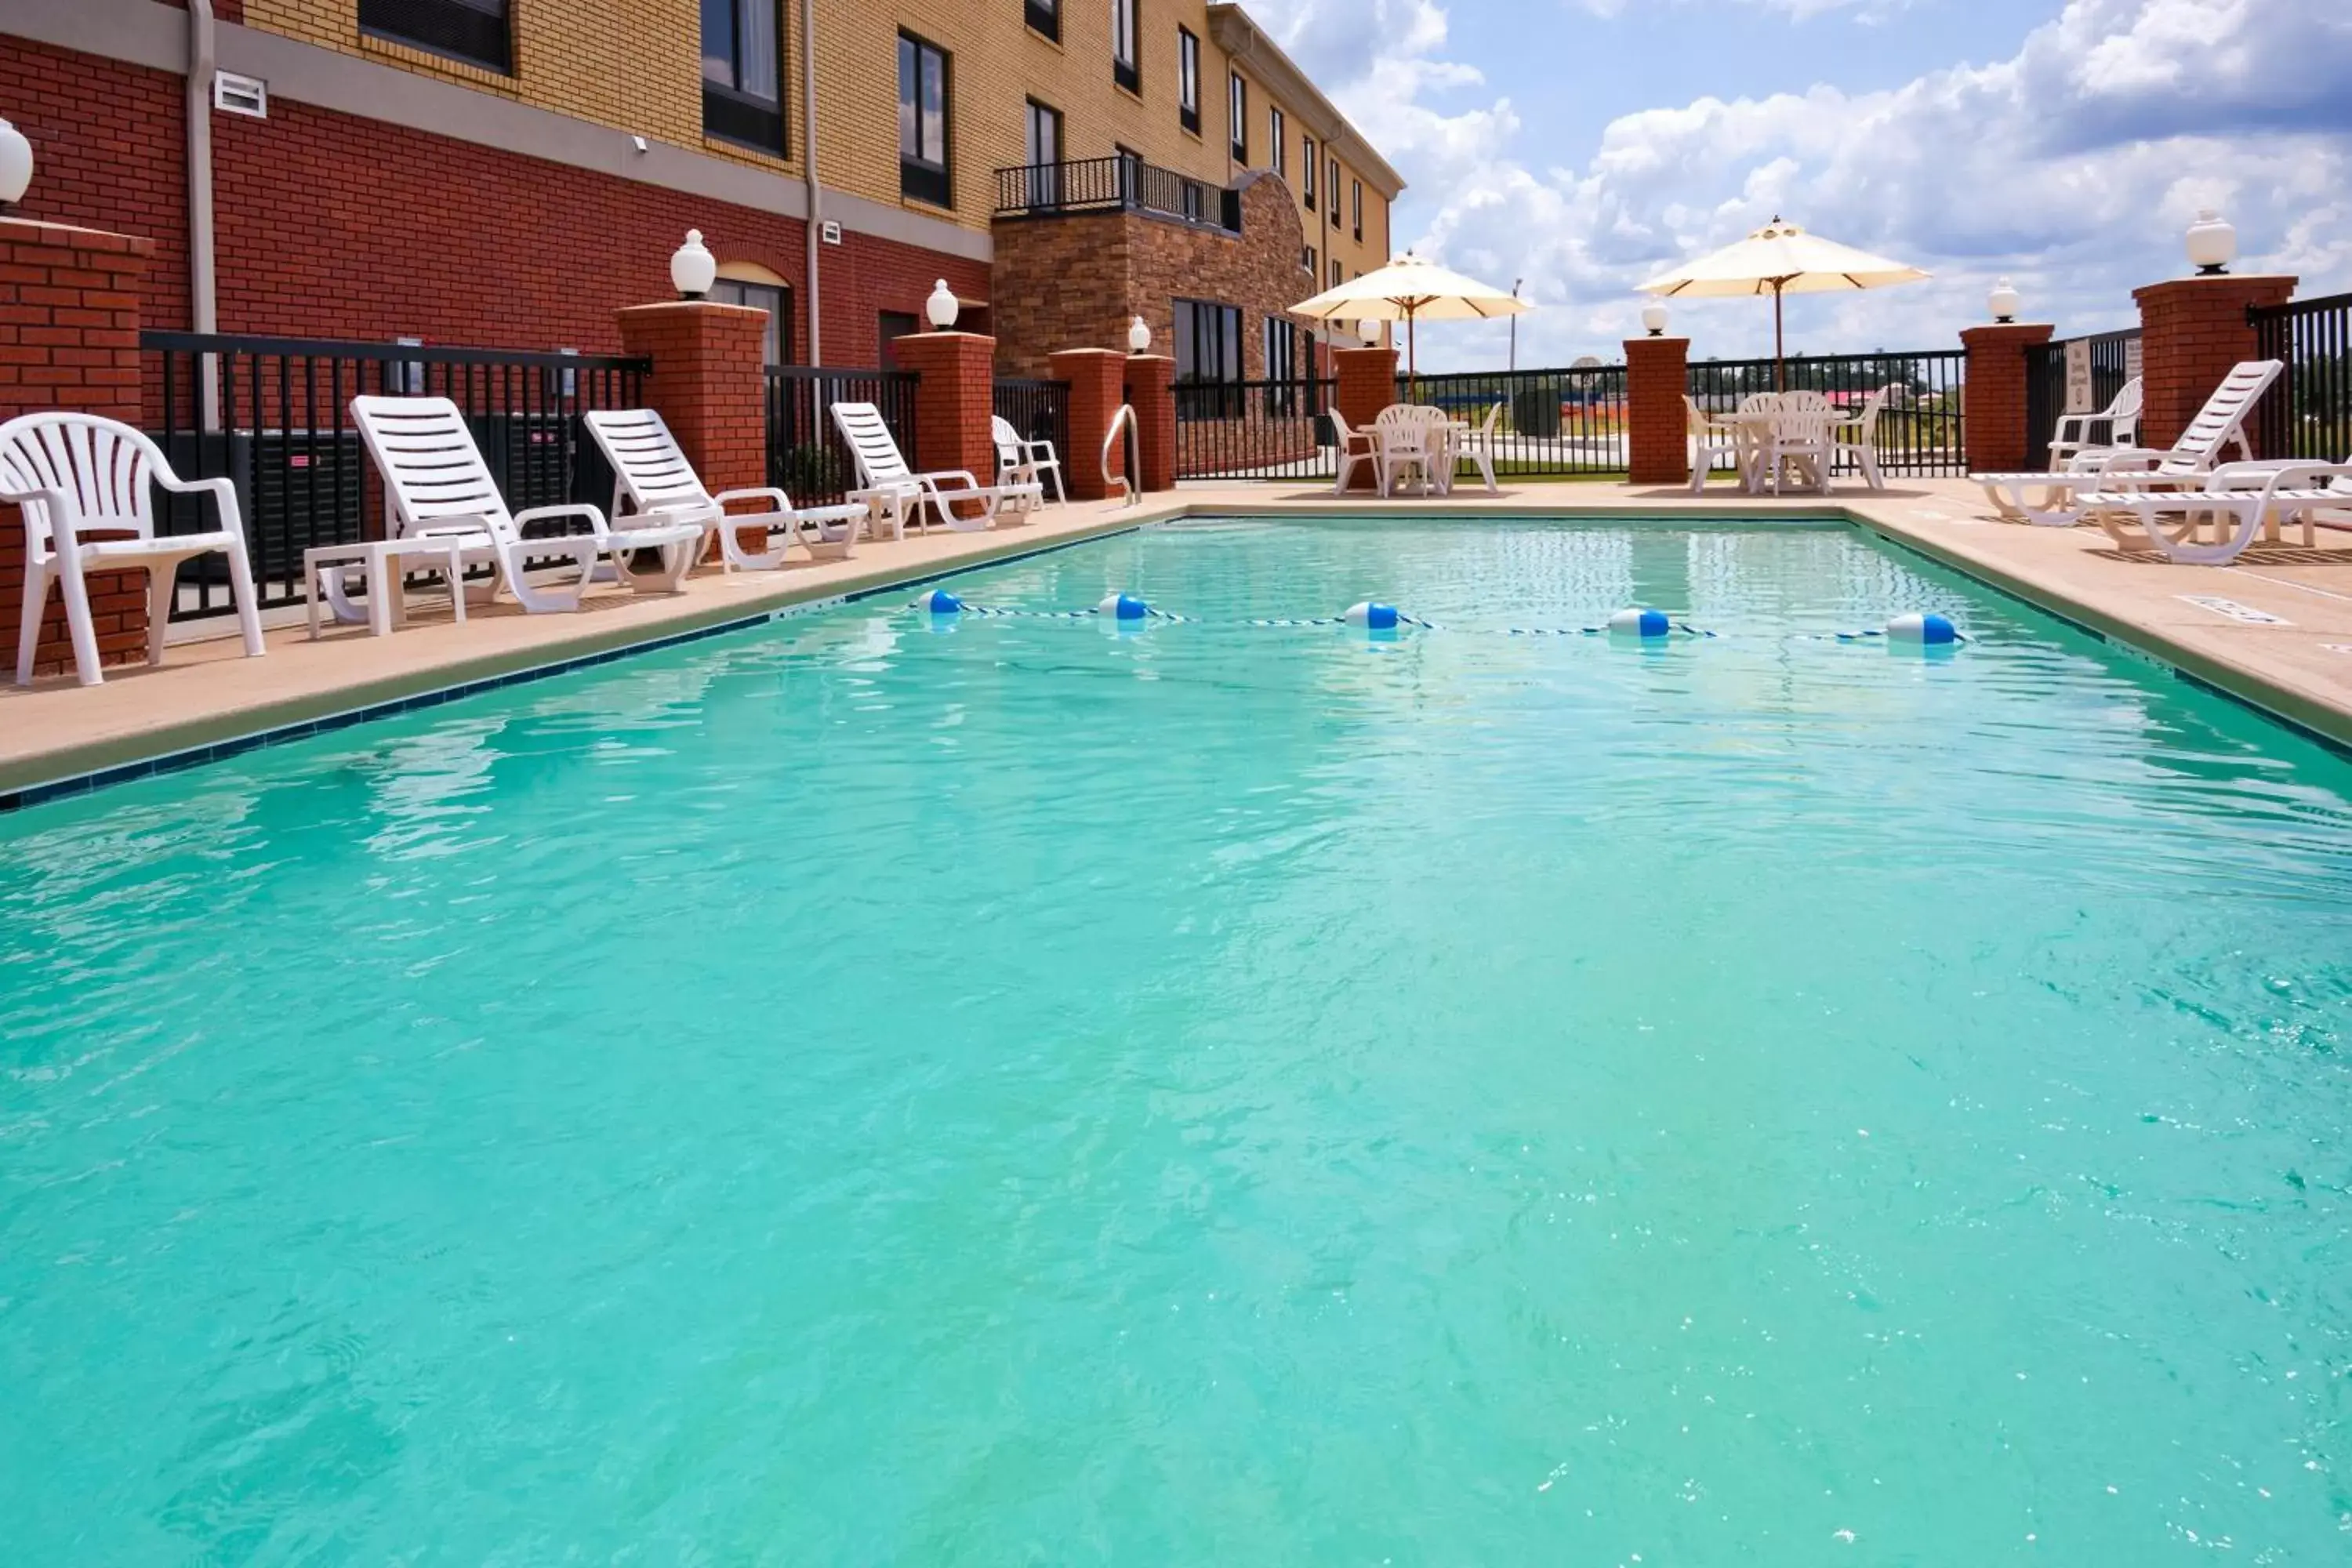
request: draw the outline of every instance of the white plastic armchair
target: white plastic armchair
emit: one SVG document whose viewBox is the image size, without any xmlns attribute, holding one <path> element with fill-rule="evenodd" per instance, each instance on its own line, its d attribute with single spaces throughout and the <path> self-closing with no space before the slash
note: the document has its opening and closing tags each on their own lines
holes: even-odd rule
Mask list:
<svg viewBox="0 0 2352 1568">
<path fill-rule="evenodd" d="M 1433 479 L 1444 441 L 1443 415 L 1433 420 L 1431 410 L 1414 405 L 1400 404 L 1384 407 L 1375 418 L 1374 430 L 1379 445 L 1382 496 L 1393 495 L 1401 474 L 1412 472 L 1418 489 L 1425 492 Z"/>
<path fill-rule="evenodd" d="M 510 512 L 457 406 L 449 398 L 362 395 L 350 404 L 353 420 L 383 481 L 388 534 L 394 537 L 445 535 L 480 536 L 467 551 L 467 561 L 487 560 L 498 565 L 504 586 L 527 611 L 537 613 L 575 610 L 606 557 L 619 581 L 637 592 L 677 592 L 699 553 L 705 531 L 701 522 L 656 522 L 631 529 L 612 529 L 601 509 L 588 505 L 552 505 Z M 579 569 L 575 580 L 551 587 L 530 582 L 526 566 L 533 560 L 570 561 Z M 559 519 L 586 521 L 590 532 L 530 539 L 523 531 L 532 524 Z M 641 571 L 634 563 L 638 552 L 653 552 L 656 565 Z"/>
<path fill-rule="evenodd" d="M 1740 470 L 1743 449 L 1739 427 L 1711 419 L 1693 397 L 1685 393 L 1686 430 L 1692 447 L 1690 490 L 1694 495 L 1703 493 L 1706 481 L 1718 463 Z"/>
<path fill-rule="evenodd" d="M 718 538 L 727 571 L 764 571 L 781 569 L 786 551 L 806 531 L 813 552 L 829 535 L 844 536 L 869 513 L 863 504 L 797 509 L 787 492 L 777 487 L 754 487 L 710 494 L 656 410 L 589 411 L 583 421 L 616 477 L 611 521 L 633 514 L 646 521 L 695 522 Z M 754 501 L 766 510 L 729 513 L 727 507 Z M 766 542 L 766 548 L 748 548 L 742 537 L 748 531 Z"/>
<path fill-rule="evenodd" d="M 1488 494 L 1499 494 L 1495 465 L 1496 457 L 1499 426 L 1505 405 L 1499 400 L 1492 405 L 1485 420 L 1460 437 L 1459 440 L 1449 447 L 1446 461 L 1446 488 L 1450 492 L 1453 475 L 1460 461 L 1465 458 L 1475 464 Z"/>
<path fill-rule="evenodd" d="M 2135 447 L 2145 395 L 2142 377 L 2129 377 L 2105 409 L 2094 413 L 2065 414 L 2059 417 L 2048 449 L 2052 468 L 2078 467 L 2078 458 L 2098 457 L 2115 449 Z M 2106 426 L 2107 440 L 2095 444 L 2089 437 L 2090 427 L 2097 425 Z"/>
<path fill-rule="evenodd" d="M 1011 422 L 1001 416 L 992 416 L 992 437 L 998 454 L 997 486 L 1006 488 L 1037 483 L 1042 500 L 1044 478 L 1050 473 L 1057 504 L 1067 505 L 1062 466 L 1054 444 L 1048 439 L 1025 439 Z"/>
<path fill-rule="evenodd" d="M 101 685 L 100 654 L 85 579 L 88 571 L 142 567 L 148 572 L 149 663 L 161 664 L 179 563 L 215 552 L 227 556 L 229 580 L 247 657 L 261 657 L 264 647 L 238 502 L 229 479 L 181 480 L 152 440 L 129 426 L 91 414 L 57 412 L 23 416 L 0 426 L 0 500 L 19 506 L 26 533 L 26 571 L 16 678 L 20 686 L 31 681 L 49 584 L 59 584 L 80 685 Z M 211 495 L 218 515 L 211 531 L 174 535 L 157 534 L 153 496 L 156 489 L 177 494 Z M 86 538 L 100 531 L 131 537 Z"/>
<path fill-rule="evenodd" d="M 1332 494 L 1339 496 L 1346 494 L 1357 467 L 1369 466 L 1372 468 L 1376 491 L 1384 498 L 1387 493 L 1385 471 L 1381 466 L 1380 442 L 1371 429 L 1351 427 L 1335 405 L 1326 411 L 1334 434 L 1336 472 Z"/>
<path fill-rule="evenodd" d="M 894 531 L 902 533 L 910 510 L 919 529 L 927 506 L 953 531 L 983 531 L 994 522 L 1006 500 L 1033 501 L 1042 499 L 1042 487 L 1034 483 L 984 487 L 970 470 L 941 470 L 919 474 L 908 467 L 878 408 L 871 403 L 837 402 L 830 405 L 832 416 L 853 456 L 860 485 L 848 499 L 873 502 L 892 517 Z M 979 507 L 975 515 L 961 515 L 960 507 Z"/>
<path fill-rule="evenodd" d="M 1851 458 L 1860 468 L 1869 489 L 1879 490 L 1885 489 L 1879 458 L 1877 436 L 1881 415 L 1894 389 L 1890 384 L 1869 395 L 1859 411 L 1832 426 L 1832 463 Z"/>
</svg>

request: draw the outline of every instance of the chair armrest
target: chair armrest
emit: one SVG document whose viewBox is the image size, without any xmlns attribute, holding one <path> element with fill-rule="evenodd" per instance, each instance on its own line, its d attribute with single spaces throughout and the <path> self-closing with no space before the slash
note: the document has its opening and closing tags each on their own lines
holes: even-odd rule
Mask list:
<svg viewBox="0 0 2352 1568">
<path fill-rule="evenodd" d="M 1058 458 L 1050 440 L 1040 439 L 1020 442 L 1020 447 L 1027 460 L 1058 466 Z"/>
<path fill-rule="evenodd" d="M 610 531 L 603 510 L 593 505 L 582 504 L 559 504 L 530 509 L 514 515 L 513 521 L 518 532 L 531 523 L 560 517 L 585 517 L 591 521 L 593 533 L 603 535 Z"/>
<path fill-rule="evenodd" d="M 970 470 L 939 470 L 915 476 L 916 481 L 926 489 L 936 490 L 941 488 L 944 481 L 960 481 L 961 487 L 973 489 L 984 489 Z"/>
<path fill-rule="evenodd" d="M 2263 462 L 2228 464 L 2218 467 L 2208 479 L 2205 488 L 2208 492 L 2251 489 L 2259 482 L 2265 496 L 2280 490 L 2313 487 L 2315 481 L 2330 481 L 2352 476 L 2352 463 L 2308 462 Z"/>
<path fill-rule="evenodd" d="M 152 478 L 160 489 L 178 494 L 213 494 L 222 531 L 241 538 L 243 534 L 241 516 L 233 482 L 225 477 L 185 480 L 159 471 Z"/>
<path fill-rule="evenodd" d="M 781 489 L 773 487 L 754 487 L 723 492 L 712 498 L 722 512 L 730 502 L 758 500 L 781 512 L 789 512 L 793 510 L 790 496 Z"/>
<path fill-rule="evenodd" d="M 2120 471 L 2128 468 L 2151 468 L 2158 462 L 2171 456 L 2171 452 L 2142 447 L 2118 446 L 2099 450 L 2097 472 Z"/>
</svg>

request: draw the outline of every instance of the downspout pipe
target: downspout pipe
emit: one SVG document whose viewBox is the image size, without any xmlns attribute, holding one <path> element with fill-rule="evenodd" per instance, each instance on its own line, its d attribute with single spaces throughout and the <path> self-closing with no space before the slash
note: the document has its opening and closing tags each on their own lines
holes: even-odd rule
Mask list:
<svg viewBox="0 0 2352 1568">
<path fill-rule="evenodd" d="M 187 170 L 187 217 L 192 331 L 202 335 L 218 331 L 211 105 L 216 62 L 216 25 L 211 0 L 188 0 L 189 29 L 185 98 Z M 215 355 L 204 355 L 200 376 L 204 424 L 206 429 L 218 428 L 219 413 Z"/>
<path fill-rule="evenodd" d="M 806 191 L 805 247 L 806 255 L 807 363 L 813 366 L 823 364 L 821 334 L 820 233 L 822 223 L 822 190 L 817 169 L 817 84 L 815 13 L 814 0 L 802 0 L 801 9 L 804 136 L 803 156 Z"/>
</svg>

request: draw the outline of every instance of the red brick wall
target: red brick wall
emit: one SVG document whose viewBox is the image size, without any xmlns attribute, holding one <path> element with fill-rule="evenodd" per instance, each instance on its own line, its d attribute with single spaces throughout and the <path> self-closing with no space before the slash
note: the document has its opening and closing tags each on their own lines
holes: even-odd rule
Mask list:
<svg viewBox="0 0 2352 1568">
<path fill-rule="evenodd" d="M 2134 290 L 2141 313 L 2145 401 L 2141 430 L 2142 445 L 2166 448 L 2178 439 L 2234 364 L 2260 357 L 2256 335 L 2245 314 L 2250 307 L 2284 303 L 2293 297 L 2297 279 L 2292 277 L 2221 275 L 2174 279 Z M 2259 419 L 2248 420 L 2249 438 L 2259 435 Z M 2281 395 L 2275 385 L 2269 396 Z"/>
<path fill-rule="evenodd" d="M 137 347 L 142 279 L 154 248 L 145 238 L 0 217 L 0 422 L 27 412 L 71 408 L 135 423 L 139 410 Z M 92 573 L 86 581 L 102 664 L 118 664 L 142 657 L 146 642 L 145 571 Z M 18 509 L 0 505 L 0 642 L 9 680 L 14 675 L 25 584 L 26 538 Z M 68 668 L 72 658 L 61 598 L 52 587 L 36 654 L 37 676 Z"/>
<path fill-rule="evenodd" d="M 1962 330 L 1959 335 L 1967 354 L 1963 387 L 1963 422 L 1968 468 L 1972 472 L 2002 472 L 2037 469 L 2046 463 L 2049 431 L 2034 432 L 2026 428 L 2028 376 L 2026 348 L 2050 341 L 2054 329 L 2045 323 L 1984 324 Z"/>
<path fill-rule="evenodd" d="M 1688 419 L 1684 398 L 1687 391 L 1687 339 L 1664 336 L 1624 340 L 1627 369 L 1626 423 L 1630 482 L 1637 484 L 1683 484 L 1689 479 Z"/>
<path fill-rule="evenodd" d="M 1112 492 L 1103 479 L 1103 447 L 1111 421 L 1123 400 L 1126 356 L 1114 351 L 1089 347 L 1066 349 L 1051 356 L 1046 370 L 1051 378 L 1069 383 L 1067 426 L 1072 450 L 1065 474 L 1073 500 L 1101 500 Z M 1112 459 L 1113 472 L 1126 472 L 1123 451 Z M 1141 476 L 1129 474 L 1130 480 L 1140 481 Z"/>
<path fill-rule="evenodd" d="M 1362 347 L 1334 351 L 1331 356 L 1335 368 L 1334 405 L 1351 430 L 1370 427 L 1382 409 L 1396 402 L 1396 370 L 1399 355 L 1393 347 Z M 1376 487 L 1369 468 L 1359 468 L 1350 484 L 1350 489 L 1370 492 Z"/>
<path fill-rule="evenodd" d="M 682 301 L 624 309 L 616 317 L 624 352 L 650 358 L 654 367 L 646 390 L 646 403 L 660 414 L 707 489 L 715 494 L 765 485 L 766 441 L 762 363 L 764 312 L 730 305 Z M 743 535 L 745 546 L 755 552 L 768 549 L 764 528 Z"/>
<path fill-rule="evenodd" d="M 1177 425 L 1172 386 L 1176 364 L 1171 356 L 1148 354 L 1129 356 L 1124 366 L 1125 398 L 1137 416 L 1142 468 L 1142 488 L 1148 491 L 1169 490 L 1175 486 Z"/>
<path fill-rule="evenodd" d="M 967 470 L 984 485 L 992 484 L 998 460 L 992 437 L 995 342 L 985 336 L 961 331 L 926 333 L 897 339 L 893 346 L 899 366 L 920 374 L 915 395 L 916 450 L 902 454 L 918 471 Z"/>
</svg>

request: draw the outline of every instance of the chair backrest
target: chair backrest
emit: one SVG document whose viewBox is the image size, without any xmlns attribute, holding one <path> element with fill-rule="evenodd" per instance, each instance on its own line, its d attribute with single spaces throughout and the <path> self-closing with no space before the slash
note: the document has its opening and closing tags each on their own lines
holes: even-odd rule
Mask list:
<svg viewBox="0 0 2352 1568">
<path fill-rule="evenodd" d="M 2242 362 L 2232 368 L 2158 466 L 2158 471 L 2170 473 L 2200 471 L 2218 464 L 2223 448 L 2233 441 L 2247 447 L 2242 427 L 2258 400 L 2283 369 L 2282 361 Z"/>
<path fill-rule="evenodd" d="M 914 478 L 877 406 L 869 403 L 836 402 L 831 405 L 831 414 L 851 452 L 860 477 L 860 488 L 868 489 Z"/>
<path fill-rule="evenodd" d="M 1699 406 L 1694 396 L 1685 393 L 1683 398 L 1686 411 L 1686 433 L 1696 436 L 1703 436 L 1708 433 L 1710 423 L 1709 417 Z"/>
<path fill-rule="evenodd" d="M 478 521 L 499 537 L 513 537 L 517 531 L 510 513 L 458 407 L 446 397 L 363 395 L 352 399 L 351 415 L 383 479 L 391 535 L 397 537 L 457 530 L 461 523 Z"/>
<path fill-rule="evenodd" d="M 1476 432 L 1482 439 L 1491 440 L 1499 428 L 1499 422 L 1505 410 L 1505 404 L 1498 399 L 1490 407 L 1487 416 Z"/>
<path fill-rule="evenodd" d="M 1407 404 L 1392 404 L 1381 409 L 1375 418 L 1375 426 L 1381 428 L 1393 428 L 1402 426 L 1419 426 L 1423 421 L 1423 412 L 1418 405 Z"/>
<path fill-rule="evenodd" d="M 2141 377 L 2134 376 L 2126 380 L 2110 404 L 2097 417 L 2118 424 L 2128 422 L 2136 424 L 2144 405 L 2144 383 Z"/>
<path fill-rule="evenodd" d="M 1783 394 L 1769 392 L 1758 392 L 1747 395 L 1740 399 L 1737 411 L 1742 413 L 1769 413 L 1778 411 L 1782 405 Z"/>
<path fill-rule="evenodd" d="M 992 440 L 996 450 L 1000 466 L 1013 466 L 1020 463 L 1022 437 L 1011 422 L 1001 416 L 992 416 Z"/>
<path fill-rule="evenodd" d="M 620 514 L 624 498 L 637 513 L 664 509 L 707 509 L 716 504 L 658 412 L 650 409 L 592 411 L 583 415 L 590 434 L 616 477 L 615 515 Z"/>
<path fill-rule="evenodd" d="M 55 491 L 70 514 L 66 520 L 71 526 L 125 530 L 147 539 L 154 533 L 152 482 L 157 474 L 172 474 L 168 461 L 150 439 L 131 426 L 98 416 L 68 411 L 26 415 L 0 425 L 0 493 L 17 495 L 42 489 Z M 54 528 L 48 500 L 26 500 L 21 508 L 30 549 L 47 551 Z"/>
</svg>

